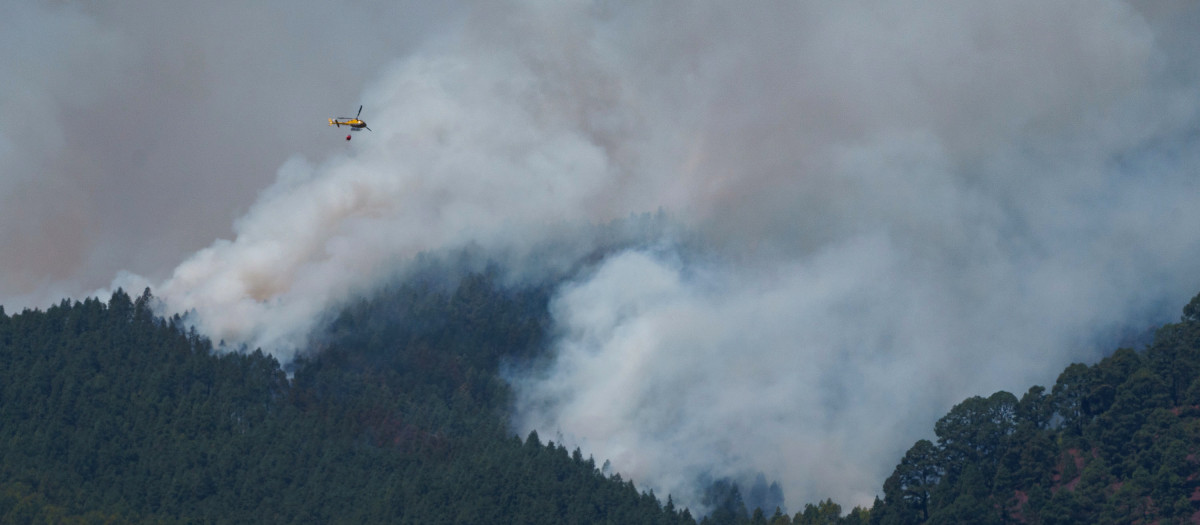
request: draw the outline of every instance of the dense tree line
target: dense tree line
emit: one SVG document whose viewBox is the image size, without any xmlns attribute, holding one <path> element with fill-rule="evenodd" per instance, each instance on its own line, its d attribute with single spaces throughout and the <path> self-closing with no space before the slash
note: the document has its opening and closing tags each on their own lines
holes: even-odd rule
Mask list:
<svg viewBox="0 0 1200 525">
<path fill-rule="evenodd" d="M 592 459 L 531 434 L 522 440 L 506 431 L 504 411 L 510 395 L 497 370 L 504 359 L 526 359 L 538 352 L 546 321 L 546 292 L 504 290 L 487 274 L 473 274 L 453 284 L 411 283 L 346 309 L 312 355 L 298 362 L 291 380 L 276 360 L 260 352 L 223 352 L 185 326 L 180 318 L 155 318 L 149 290 L 136 299 L 118 290 L 107 303 L 93 299 L 8 315 L 0 308 L 0 521 L 11 523 L 695 523 L 690 513 L 597 468 Z"/>
<path fill-rule="evenodd" d="M 1160 327 L 1151 344 L 1141 351 L 1121 348 L 1095 365 L 1072 364 L 1061 373 L 1051 390 L 1035 385 L 1019 398 L 1003 390 L 988 397 L 972 397 L 957 405 L 934 425 L 937 441 L 921 440 L 909 449 L 883 487 L 884 497 L 876 502 L 870 514 L 871 523 L 888 524 L 928 523 L 1195 523 L 1200 517 L 1200 308 L 1200 294 L 1185 307 L 1181 321 Z"/>
<path fill-rule="evenodd" d="M 520 439 L 506 425 L 511 394 L 499 371 L 506 366 L 535 366 L 547 348 L 549 288 L 505 286 L 487 269 L 450 278 L 434 273 L 418 274 L 370 299 L 348 305 L 314 341 L 312 349 L 285 370 L 268 354 L 215 348 L 178 318 L 155 318 L 149 289 L 136 299 L 119 290 L 106 303 L 95 298 L 9 315 L 0 307 L 0 522 L 14 523 L 696 523 L 693 513 L 598 468 L 592 458 L 531 434 Z M 933 426 L 937 440 L 920 440 L 902 457 L 872 509 L 844 509 L 829 499 L 787 514 L 779 487 L 761 480 L 746 493 L 730 480 L 713 480 L 704 496 L 703 525 L 770 525 L 937 523 L 1165 523 L 1195 521 L 1200 513 L 1200 295 L 1186 305 L 1180 322 L 1159 328 L 1152 343 L 1142 350 L 1120 349 L 1095 365 L 1069 365 L 1050 389 L 1035 385 L 1019 398 L 1007 392 L 963 400 Z"/>
</svg>

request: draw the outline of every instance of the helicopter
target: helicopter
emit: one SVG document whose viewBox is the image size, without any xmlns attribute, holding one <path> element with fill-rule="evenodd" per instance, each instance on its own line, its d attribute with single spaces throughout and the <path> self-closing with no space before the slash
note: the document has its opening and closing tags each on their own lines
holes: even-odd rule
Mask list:
<svg viewBox="0 0 1200 525">
<path fill-rule="evenodd" d="M 359 119 L 363 106 L 360 105 L 358 112 L 354 118 L 347 117 L 329 118 L 329 125 L 335 125 L 339 127 L 342 125 L 346 125 L 350 127 L 352 131 L 357 131 L 364 128 L 369 131 L 373 131 L 367 126 L 366 122 Z M 349 133 L 346 137 L 347 141 L 351 140 L 351 136 Z"/>
</svg>

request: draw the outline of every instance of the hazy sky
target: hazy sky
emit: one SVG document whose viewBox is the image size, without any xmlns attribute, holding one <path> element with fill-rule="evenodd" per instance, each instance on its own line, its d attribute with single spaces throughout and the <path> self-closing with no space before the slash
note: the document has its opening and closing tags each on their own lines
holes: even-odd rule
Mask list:
<svg viewBox="0 0 1200 525">
<path fill-rule="evenodd" d="M 1200 117 L 1200 10 L 1190 2 L 820 3 L 718 4 L 615 2 L 491 2 L 431 9 L 424 3 L 124 3 L 115 8 L 56 3 L 0 7 L 0 225 L 0 297 L 5 305 L 35 306 L 113 286 L 153 286 L 167 313 L 195 309 L 197 326 L 215 338 L 261 346 L 286 361 L 326 310 L 371 289 L 421 251 L 476 246 L 527 278 L 552 263 L 528 253 L 550 241 L 575 254 L 600 240 L 586 226 L 660 210 L 671 228 L 626 232 L 643 240 L 561 285 L 555 295 L 556 361 L 546 372 L 512 375 L 519 399 L 513 427 L 577 445 L 655 493 L 694 505 L 693 480 L 702 475 L 778 478 L 792 507 L 824 497 L 867 505 L 908 445 L 930 434 L 934 420 L 966 396 L 1052 383 L 1066 363 L 1099 357 L 1122 331 L 1171 320 L 1200 288 Z M 372 129 L 348 143 L 323 120 L 361 105 Z"/>
<path fill-rule="evenodd" d="M 0 179 L 0 297 L 7 306 L 44 306 L 65 297 L 76 297 L 108 284 L 118 270 L 132 271 L 162 280 L 190 253 L 232 233 L 231 224 L 252 204 L 284 161 L 297 153 L 319 158 L 346 148 L 324 119 L 356 111 L 365 85 L 378 78 L 381 69 L 454 23 L 454 9 L 441 2 L 216 2 L 173 1 L 85 2 L 17 1 L 0 4 L 0 156 L 3 175 Z"/>
</svg>

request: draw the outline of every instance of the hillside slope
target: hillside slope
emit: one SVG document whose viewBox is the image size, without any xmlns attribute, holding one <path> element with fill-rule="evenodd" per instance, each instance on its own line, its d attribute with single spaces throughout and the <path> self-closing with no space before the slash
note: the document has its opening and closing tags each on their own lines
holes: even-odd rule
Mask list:
<svg viewBox="0 0 1200 525">
<path fill-rule="evenodd" d="M 299 364 L 291 381 L 275 360 L 261 353 L 215 352 L 207 340 L 183 329 L 181 319 L 155 319 L 149 290 L 135 300 L 120 290 L 106 303 L 93 299 L 0 317 L 0 518 L 6 523 L 63 522 L 98 523 L 694 523 L 689 513 L 636 490 L 632 483 L 601 473 L 591 459 L 532 435 L 523 440 L 507 433 L 503 413 L 508 391 L 495 370 L 500 360 L 536 351 L 545 316 L 544 295 L 500 290 L 484 275 L 473 275 L 450 287 L 404 286 L 345 311 L 321 352 Z"/>
<path fill-rule="evenodd" d="M 1200 294 L 1184 308 L 1182 321 L 1159 328 L 1151 345 L 1139 351 L 1123 347 L 1094 365 L 1072 364 L 1064 370 L 1051 390 L 1036 385 L 1019 398 L 1007 392 L 966 399 L 935 424 L 936 442 L 919 440 L 905 455 L 884 485 L 884 498 L 877 501 L 871 513 L 872 523 L 888 524 L 911 523 L 1176 523 L 1200 521 Z"/>
</svg>

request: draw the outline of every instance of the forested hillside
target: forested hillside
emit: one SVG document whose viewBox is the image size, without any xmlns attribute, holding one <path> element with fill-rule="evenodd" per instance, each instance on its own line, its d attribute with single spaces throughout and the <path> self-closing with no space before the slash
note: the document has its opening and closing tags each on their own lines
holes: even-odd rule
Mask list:
<svg viewBox="0 0 1200 525">
<path fill-rule="evenodd" d="M 499 373 L 501 366 L 534 364 L 547 348 L 549 291 L 538 288 L 505 288 L 486 271 L 453 279 L 415 278 L 344 309 L 306 355 L 286 370 L 264 353 L 219 351 L 176 318 L 155 318 L 149 289 L 136 299 L 119 290 L 106 303 L 95 298 L 12 315 L 0 311 L 0 520 L 8 523 L 695 523 L 692 513 L 601 470 L 593 459 L 532 434 L 520 439 L 506 425 L 511 392 Z M 934 425 L 937 441 L 919 440 L 903 457 L 871 510 L 857 508 L 846 514 L 832 500 L 809 504 L 789 516 L 786 509 L 747 509 L 737 484 L 715 479 L 707 492 L 701 524 L 932 523 L 1195 523 L 1200 514 L 1200 295 L 1186 305 L 1181 322 L 1161 327 L 1145 349 L 1121 348 L 1095 365 L 1069 365 L 1051 388 L 1035 386 L 1019 397 L 1006 392 L 964 400 Z"/>
<path fill-rule="evenodd" d="M 883 486 L 884 496 L 871 511 L 872 523 L 889 524 L 924 523 L 1023 523 L 1052 524 L 1103 523 L 1194 523 L 1200 521 L 1200 322 L 1199 295 L 1184 308 L 1181 322 L 1160 327 L 1149 347 L 1139 350 L 1121 348 L 1095 365 L 1073 364 L 1064 370 L 1050 390 L 1036 385 L 1019 398 L 1007 392 L 964 400 L 934 425 L 937 441 L 919 440 L 905 455 Z"/>
<path fill-rule="evenodd" d="M 515 292 L 498 289 L 486 275 L 472 275 L 455 286 L 409 284 L 347 309 L 316 353 L 298 363 L 291 381 L 275 360 L 260 353 L 215 352 L 209 341 L 184 329 L 178 317 L 166 321 L 152 316 L 150 291 L 135 299 L 118 290 L 106 304 L 96 298 L 8 316 L 0 309 L 0 520 L 12 523 L 695 523 L 689 513 L 600 471 L 592 459 L 531 435 L 524 440 L 507 433 L 504 411 L 509 392 L 497 373 L 498 362 L 537 353 L 545 333 L 546 295 L 538 291 Z"/>
</svg>

